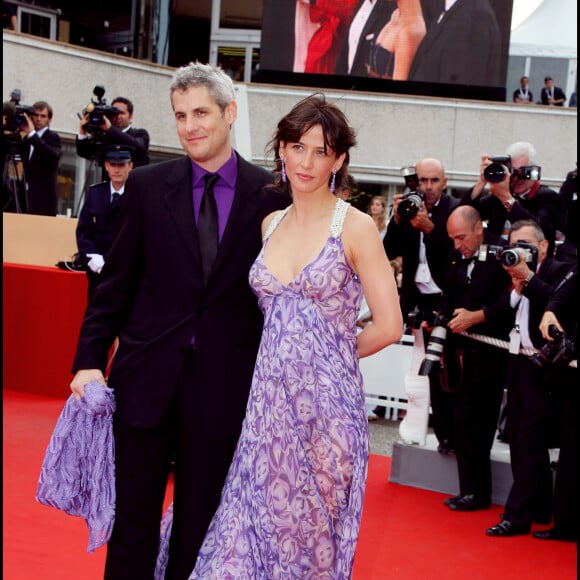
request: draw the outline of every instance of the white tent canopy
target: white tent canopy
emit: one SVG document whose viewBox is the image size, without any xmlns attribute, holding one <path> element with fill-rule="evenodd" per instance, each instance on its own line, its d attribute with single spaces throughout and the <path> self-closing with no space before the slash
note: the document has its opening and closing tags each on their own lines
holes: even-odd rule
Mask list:
<svg viewBox="0 0 580 580">
<path fill-rule="evenodd" d="M 510 55 L 514 55 L 538 57 L 549 57 L 577 59 L 577 0 L 543 0 L 535 10 L 519 25 L 511 31 L 510 44 Z M 529 2 L 529 0 L 514 0 L 514 2 Z"/>
</svg>

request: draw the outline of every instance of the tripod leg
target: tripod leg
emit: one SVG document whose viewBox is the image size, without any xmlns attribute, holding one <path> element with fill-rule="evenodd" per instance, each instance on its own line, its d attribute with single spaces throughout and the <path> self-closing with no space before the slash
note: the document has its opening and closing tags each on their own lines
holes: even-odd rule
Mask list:
<svg viewBox="0 0 580 580">
<path fill-rule="evenodd" d="M 3 211 L 18 213 L 23 213 L 21 188 L 22 188 L 21 174 L 18 167 L 16 159 L 9 153 L 5 159 L 3 174 Z"/>
</svg>

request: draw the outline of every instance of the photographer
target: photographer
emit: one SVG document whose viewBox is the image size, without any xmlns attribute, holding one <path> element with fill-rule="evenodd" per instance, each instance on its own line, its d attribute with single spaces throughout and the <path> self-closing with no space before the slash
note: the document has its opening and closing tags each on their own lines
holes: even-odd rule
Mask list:
<svg viewBox="0 0 580 580">
<path fill-rule="evenodd" d="M 96 159 L 99 165 L 104 166 L 104 152 L 112 146 L 119 145 L 132 148 L 134 166 L 137 167 L 149 164 L 149 133 L 144 129 L 132 127 L 133 105 L 129 99 L 122 97 L 117 97 L 112 102 L 110 107 L 105 107 L 108 113 L 101 115 L 102 124 L 98 127 L 91 127 L 89 121 L 90 113 L 86 110 L 81 120 L 79 132 L 76 139 L 76 149 L 79 156 L 88 159 Z M 100 87 L 95 87 L 101 89 L 99 99 L 100 103 L 105 90 Z M 103 167 L 103 179 L 109 179 Z"/>
<path fill-rule="evenodd" d="M 499 260 L 485 250 L 489 247 L 500 248 L 505 242 L 485 229 L 478 211 L 468 206 L 461 206 L 452 211 L 447 221 L 448 234 L 454 245 L 455 251 L 449 263 L 439 319 L 446 320 L 448 332 L 444 342 L 444 365 L 455 390 L 454 423 L 455 444 L 459 484 L 459 494 L 444 501 L 452 511 L 472 511 L 486 509 L 490 506 L 492 494 L 492 482 L 490 452 L 492 447 L 503 393 L 507 356 L 506 351 L 486 342 L 466 337 L 462 333 L 474 334 L 506 341 L 513 323 L 513 312 L 509 303 L 510 278 L 504 270 Z"/>
<path fill-rule="evenodd" d="M 543 530 L 534 531 L 533 536 L 538 539 L 570 541 L 578 541 L 580 529 L 578 497 L 578 447 L 577 430 L 579 402 L 579 395 L 577 369 L 569 366 L 563 370 L 564 376 L 562 403 L 562 417 L 559 455 L 557 465 L 553 501 L 553 527 Z M 566 277 L 564 281 L 555 291 L 547 305 L 539 326 L 543 337 L 549 345 L 556 342 L 550 333 L 550 326 L 554 325 L 560 332 L 564 332 L 574 343 L 574 357 L 577 362 L 577 351 L 575 347 L 577 335 L 578 315 L 577 284 L 577 265 Z"/>
<path fill-rule="evenodd" d="M 403 269 L 400 296 L 401 309 L 406 323 L 412 310 L 418 309 L 417 322 L 430 318 L 439 310 L 448 257 L 454 246 L 447 235 L 446 224 L 449 214 L 460 202 L 445 192 L 447 178 L 442 164 L 438 159 L 426 158 L 416 164 L 416 175 L 406 175 L 406 183 L 418 184 L 417 191 L 393 195 L 393 214 L 383 241 L 389 260 L 402 257 Z M 453 395 L 441 387 L 438 377 L 430 377 L 430 392 L 433 427 L 439 443 L 438 450 L 442 453 L 451 453 L 454 448 L 452 428 L 452 407 Z M 408 210 L 413 200 L 418 201 L 415 214 Z M 428 343 L 429 334 L 426 330 L 425 343 Z M 399 211 L 406 207 L 408 211 Z"/>
<path fill-rule="evenodd" d="M 540 321 L 551 295 L 570 268 L 568 264 L 554 260 L 548 256 L 549 244 L 540 226 L 533 220 L 521 220 L 512 224 L 508 241 L 521 255 L 520 261 L 510 266 L 502 265 L 511 277 L 513 288 L 510 294 L 511 306 L 516 309 L 515 323 L 510 335 L 510 344 L 506 385 L 508 390 L 507 409 L 507 426 L 513 482 L 506 502 L 503 519 L 485 532 L 491 536 L 511 536 L 530 533 L 532 521 L 549 523 L 552 509 L 552 477 L 549 458 L 550 434 L 554 397 L 559 394 L 553 391 L 561 382 L 563 370 L 553 365 L 538 366 L 531 357 L 521 352 L 522 348 L 532 352 L 539 350 L 544 344 L 539 328 Z M 530 262 L 528 253 L 522 246 L 533 246 L 537 254 Z"/>
<path fill-rule="evenodd" d="M 53 109 L 46 101 L 37 101 L 32 107 L 20 106 L 23 112 L 18 112 L 20 105 L 16 104 L 12 118 L 15 128 L 11 133 L 11 146 L 8 152 L 15 164 L 22 163 L 22 173 L 19 177 L 24 193 L 19 204 L 15 199 L 9 200 L 8 211 L 20 211 L 36 215 L 57 216 L 57 176 L 58 166 L 61 155 L 61 140 L 59 134 L 49 128 L 53 115 Z"/>
<path fill-rule="evenodd" d="M 507 148 L 506 155 L 510 159 L 498 164 L 504 168 L 503 174 L 497 171 L 490 172 L 489 167 L 493 170 L 499 167 L 487 153 L 482 156 L 480 167 L 480 178 L 474 186 L 462 199 L 462 203 L 474 206 L 479 212 L 483 220 L 488 222 L 489 231 L 497 235 L 503 235 L 507 238 L 508 226 L 518 220 L 533 219 L 540 225 L 549 243 L 548 256 L 554 256 L 556 230 L 560 221 L 562 208 L 557 192 L 550 188 L 541 184 L 540 177 L 540 168 L 536 163 L 536 151 L 532 144 L 525 142 L 516 142 Z"/>
<path fill-rule="evenodd" d="M 578 188 L 577 163 L 576 168 L 568 173 L 559 190 L 559 196 L 562 207 L 561 223 L 558 229 L 564 234 L 565 238 L 562 243 L 557 245 L 555 255 L 556 259 L 576 265 L 578 256 L 577 250 L 578 242 L 578 236 L 580 225 L 578 219 Z"/>
</svg>

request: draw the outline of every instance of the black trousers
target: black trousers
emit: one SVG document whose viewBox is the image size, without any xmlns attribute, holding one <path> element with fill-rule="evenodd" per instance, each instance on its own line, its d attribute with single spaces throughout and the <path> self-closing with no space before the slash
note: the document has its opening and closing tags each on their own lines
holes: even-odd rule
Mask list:
<svg viewBox="0 0 580 580">
<path fill-rule="evenodd" d="M 552 412 L 552 395 L 549 389 L 558 384 L 558 376 L 561 371 L 549 365 L 539 367 L 528 357 L 521 355 L 509 355 L 507 418 L 507 422 L 513 483 L 508 496 L 505 508 L 505 519 L 517 525 L 529 525 L 535 520 L 548 520 L 552 512 L 552 475 L 550 467 L 549 446 Z"/>
<path fill-rule="evenodd" d="M 563 388 L 561 424 L 560 449 L 555 481 L 553 503 L 554 525 L 565 533 L 578 537 L 580 532 L 578 477 L 578 431 L 577 427 L 580 398 L 578 384 L 578 370 L 566 367 L 563 371 Z"/>
<path fill-rule="evenodd" d="M 195 355 L 192 351 L 184 364 L 170 408 L 158 425 L 148 429 L 138 428 L 114 419 L 116 482 L 116 511 L 114 529 L 108 546 L 105 570 L 105 580 L 152 580 L 159 546 L 161 518 L 171 459 L 175 459 L 174 478 L 174 509 L 169 562 L 165 578 L 169 580 L 186 580 L 191 573 L 211 519 L 218 505 L 221 492 L 239 434 L 208 433 L 200 413 L 195 378 Z"/>
<path fill-rule="evenodd" d="M 493 444 L 504 388 L 507 356 L 507 352 L 499 348 L 465 338 L 461 340 L 463 359 L 463 376 L 457 391 L 454 413 L 455 446 L 461 495 L 473 494 L 482 501 L 490 501 L 492 492 L 492 483 L 490 453 Z"/>
</svg>

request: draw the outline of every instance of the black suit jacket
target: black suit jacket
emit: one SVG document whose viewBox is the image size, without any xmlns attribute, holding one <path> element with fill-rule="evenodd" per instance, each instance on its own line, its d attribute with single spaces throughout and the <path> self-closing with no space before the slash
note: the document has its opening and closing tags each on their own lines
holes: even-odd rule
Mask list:
<svg viewBox="0 0 580 580">
<path fill-rule="evenodd" d="M 115 126 L 110 126 L 112 127 L 99 138 L 90 137 L 86 139 L 79 139 L 77 135 L 76 144 L 77 154 L 83 158 L 92 159 L 96 159 L 100 166 L 104 164 L 104 153 L 107 148 L 114 145 L 122 145 L 131 149 L 134 167 L 148 165 L 150 161 L 148 151 L 150 138 L 148 132 L 144 129 L 131 127 L 124 132 Z M 102 177 L 109 179 L 106 174 Z"/>
<path fill-rule="evenodd" d="M 464 308 L 471 311 L 484 310 L 486 320 L 482 323 L 470 327 L 467 332 L 471 334 L 480 334 L 504 340 L 509 340 L 509 333 L 513 326 L 515 311 L 510 307 L 509 292 L 511 285 L 511 278 L 501 264 L 499 260 L 492 256 L 487 256 L 487 259 L 479 259 L 479 254 L 474 260 L 469 282 L 466 281 L 465 274 L 462 270 L 462 257 L 459 252 L 453 251 L 446 269 L 441 311 L 446 317 L 451 318 L 455 308 Z M 506 246 L 506 241 L 485 230 L 483 244 L 498 246 Z"/>
<path fill-rule="evenodd" d="M 395 2 L 385 2 L 381 0 L 377 0 L 361 33 L 350 74 L 348 70 L 349 36 L 349 30 L 346 31 L 337 60 L 335 74 L 368 77 L 366 65 L 370 63 L 370 50 L 374 39 L 386 24 L 389 20 L 396 6 Z M 363 2 L 360 0 L 353 14 L 353 18 L 356 15 Z"/>
<path fill-rule="evenodd" d="M 393 259 L 401 255 L 403 259 L 403 270 L 400 296 L 401 308 L 405 320 L 416 305 L 419 292 L 414 281 L 419 261 L 420 231 L 413 227 L 409 221 L 403 220 L 398 224 L 392 218 L 389 222 L 383 242 L 388 258 Z M 424 236 L 427 261 L 435 283 L 443 290 L 446 270 L 450 254 L 453 249 L 453 244 L 447 234 L 446 223 L 450 212 L 459 204 L 459 200 L 445 193 L 440 199 L 439 204 L 432 209 L 431 218 L 435 226 L 432 233 Z"/>
<path fill-rule="evenodd" d="M 501 69 L 502 39 L 495 13 L 488 0 L 457 0 L 438 25 L 436 19 L 427 23 L 428 27 L 427 32 L 417 50 L 408 75 L 408 81 L 414 81 L 496 87 L 504 85 L 500 77 Z"/>
<path fill-rule="evenodd" d="M 111 182 L 104 182 L 92 186 L 87 190 L 85 201 L 78 219 L 76 231 L 76 238 L 78 250 L 85 258 L 88 253 L 101 254 L 106 261 L 111 247 L 121 211 L 126 197 L 124 193 L 115 202 L 111 204 Z"/>
<path fill-rule="evenodd" d="M 40 215 L 55 216 L 57 212 L 57 176 L 58 166 L 61 155 L 61 140 L 59 134 L 48 128 L 40 138 L 37 133 L 33 137 L 24 139 L 22 145 L 22 156 L 27 187 L 28 213 Z M 33 149 L 32 156 L 30 156 L 31 145 Z"/>
<path fill-rule="evenodd" d="M 127 181 L 120 227 L 102 272 L 100 282 L 85 314 L 73 369 L 105 368 L 109 349 L 115 337 L 119 335 L 119 345 L 109 377 L 109 385 L 116 390 L 117 413 L 122 420 L 132 425 L 146 427 L 155 425 L 168 407 L 178 377 L 193 337 L 195 342 L 196 384 L 192 385 L 209 431 L 238 433 L 243 419 L 264 319 L 248 283 L 249 270 L 261 247 L 261 223 L 267 214 L 288 204 L 287 196 L 262 188 L 273 179 L 270 173 L 247 162 L 238 156 L 238 177 L 233 204 L 212 273 L 204 286 L 193 204 L 191 162 L 187 157 L 132 170 Z M 215 409 L 220 409 L 220 421 L 214 421 Z"/>
<path fill-rule="evenodd" d="M 554 99 L 561 99 L 561 98 L 565 100 L 566 97 L 564 91 L 560 87 L 554 86 Z M 543 105 L 549 105 L 548 99 L 549 99 L 548 91 L 546 87 L 543 87 L 541 91 L 541 101 Z M 554 105 L 555 106 L 563 106 L 565 102 L 561 102 Z"/>
<path fill-rule="evenodd" d="M 549 258 L 547 258 L 541 265 L 537 273 L 523 289 L 522 295 L 527 297 L 530 302 L 528 329 L 534 347 L 541 348 L 545 342 L 541 335 L 539 328 L 540 322 L 547 305 L 555 289 L 571 269 L 569 264 Z"/>
</svg>

